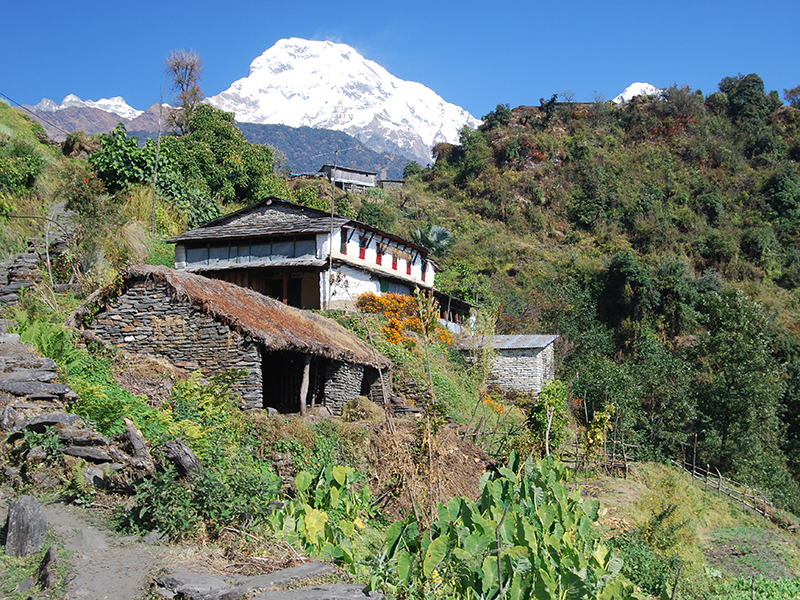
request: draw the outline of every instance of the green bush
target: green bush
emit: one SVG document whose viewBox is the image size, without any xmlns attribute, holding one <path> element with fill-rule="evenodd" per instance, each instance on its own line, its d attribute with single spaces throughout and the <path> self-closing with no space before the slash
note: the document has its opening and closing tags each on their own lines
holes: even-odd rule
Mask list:
<svg viewBox="0 0 800 600">
<path fill-rule="evenodd" d="M 563 465 L 551 458 L 534 463 L 530 460 L 521 466 L 513 455 L 509 468 L 500 467 L 498 476 L 484 475 L 479 502 L 459 497 L 438 506 L 438 519 L 428 528 L 411 517 L 393 524 L 387 532 L 385 545 L 375 559 L 371 586 L 405 598 L 426 598 L 430 597 L 475 599 L 574 598 L 618 599 L 635 597 L 633 587 L 619 574 L 623 564 L 620 556 L 598 541 L 592 533 L 592 523 L 598 519 L 598 501 L 581 499 L 578 490 L 570 491 L 566 484 L 567 472 Z"/>
</svg>

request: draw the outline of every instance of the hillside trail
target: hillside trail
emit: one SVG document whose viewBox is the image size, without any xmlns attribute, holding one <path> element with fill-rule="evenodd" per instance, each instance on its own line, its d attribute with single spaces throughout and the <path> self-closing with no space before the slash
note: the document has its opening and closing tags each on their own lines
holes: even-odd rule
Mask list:
<svg viewBox="0 0 800 600">
<path fill-rule="evenodd" d="M 144 597 L 149 592 L 152 575 L 161 569 L 174 568 L 202 572 L 209 570 L 201 558 L 200 550 L 192 547 L 159 545 L 156 538 L 153 543 L 148 543 L 149 535 L 142 538 L 136 536 L 120 537 L 102 524 L 104 516 L 79 507 L 58 502 L 42 504 L 48 520 L 48 526 L 54 535 L 58 548 L 59 560 L 68 565 L 65 578 L 67 596 L 59 596 L 63 600 L 132 600 Z M 4 523 L 7 510 L 7 502 L 0 502 L 0 518 Z M 39 594 L 39 598 L 55 597 L 47 594 Z"/>
<path fill-rule="evenodd" d="M 138 537 L 120 538 L 98 525 L 97 520 L 88 516 L 86 511 L 59 502 L 43 506 L 49 525 L 55 533 L 60 548 L 74 553 L 68 561 L 70 567 L 66 575 L 68 599 L 73 600 L 130 600 L 143 596 L 149 587 L 150 573 L 167 565 L 169 555 L 168 548 L 141 543 Z"/>
</svg>

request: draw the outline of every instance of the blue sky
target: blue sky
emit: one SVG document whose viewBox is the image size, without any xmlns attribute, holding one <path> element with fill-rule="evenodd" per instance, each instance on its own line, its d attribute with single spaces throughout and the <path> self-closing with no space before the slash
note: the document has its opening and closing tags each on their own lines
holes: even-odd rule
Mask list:
<svg viewBox="0 0 800 600">
<path fill-rule="evenodd" d="M 158 101 L 165 81 L 162 62 L 171 49 L 192 48 L 205 59 L 204 92 L 214 96 L 247 73 L 251 61 L 281 38 L 293 37 L 344 42 L 402 79 L 420 82 L 479 117 L 503 102 L 511 105 L 538 104 L 540 98 L 571 89 L 578 100 L 613 97 L 635 80 L 661 86 L 684 84 L 711 94 L 724 76 L 757 72 L 764 80 L 768 90 L 790 88 L 800 84 L 800 46 L 797 42 L 800 2 L 766 0 L 762 2 L 679 0 L 668 3 L 636 2 L 561 2 L 411 1 L 391 3 L 371 1 L 308 2 L 236 1 L 48 2 L 5 2 L 0 10 L 0 66 L 0 92 L 23 104 L 35 104 L 44 96 L 59 102 L 70 92 L 89 100 L 119 95 L 141 110 Z"/>
</svg>

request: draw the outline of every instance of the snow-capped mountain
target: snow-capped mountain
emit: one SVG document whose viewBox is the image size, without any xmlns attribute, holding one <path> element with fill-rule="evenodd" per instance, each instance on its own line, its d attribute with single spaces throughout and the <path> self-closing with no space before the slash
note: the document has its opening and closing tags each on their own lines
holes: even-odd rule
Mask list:
<svg viewBox="0 0 800 600">
<path fill-rule="evenodd" d="M 74 94 L 70 94 L 64 98 L 60 105 L 49 99 L 45 98 L 34 107 L 37 112 L 45 112 L 52 113 L 72 107 L 76 107 L 80 108 L 85 107 L 94 108 L 117 115 L 126 119 L 134 119 L 145 112 L 135 109 L 126 103 L 122 97 L 118 96 L 107 99 L 101 99 L 97 101 L 88 100 L 84 101 Z"/>
<path fill-rule="evenodd" d="M 420 83 L 401 80 L 376 63 L 366 59 L 346 44 L 292 38 L 279 41 L 251 63 L 249 75 L 233 83 L 229 89 L 208 99 L 211 104 L 224 110 L 234 112 L 237 121 L 332 129 L 348 133 L 376 151 L 397 153 L 416 160 L 424 165 L 431 162 L 430 148 L 439 142 L 457 143 L 459 130 L 466 124 L 475 127 L 481 122 L 462 108 L 446 102 L 434 92 Z"/>
<path fill-rule="evenodd" d="M 636 82 L 630 85 L 620 94 L 611 101 L 617 104 L 630 101 L 634 97 L 640 95 L 659 95 L 664 91 L 648 83 Z"/>
</svg>

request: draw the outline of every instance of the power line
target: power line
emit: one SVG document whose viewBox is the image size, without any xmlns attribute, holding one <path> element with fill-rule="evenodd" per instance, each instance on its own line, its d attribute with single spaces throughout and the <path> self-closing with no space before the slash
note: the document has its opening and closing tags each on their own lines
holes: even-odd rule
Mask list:
<svg viewBox="0 0 800 600">
<path fill-rule="evenodd" d="M 46 123 L 52 127 L 60 131 L 66 135 L 69 135 L 70 132 L 65 131 L 65 130 L 30 110 L 26 107 L 18 102 L 12 99 L 4 93 L 0 92 L 0 96 L 4 97 L 10 102 L 18 106 L 22 110 L 30 114 L 34 118 L 38 120 L 42 121 Z"/>
</svg>

